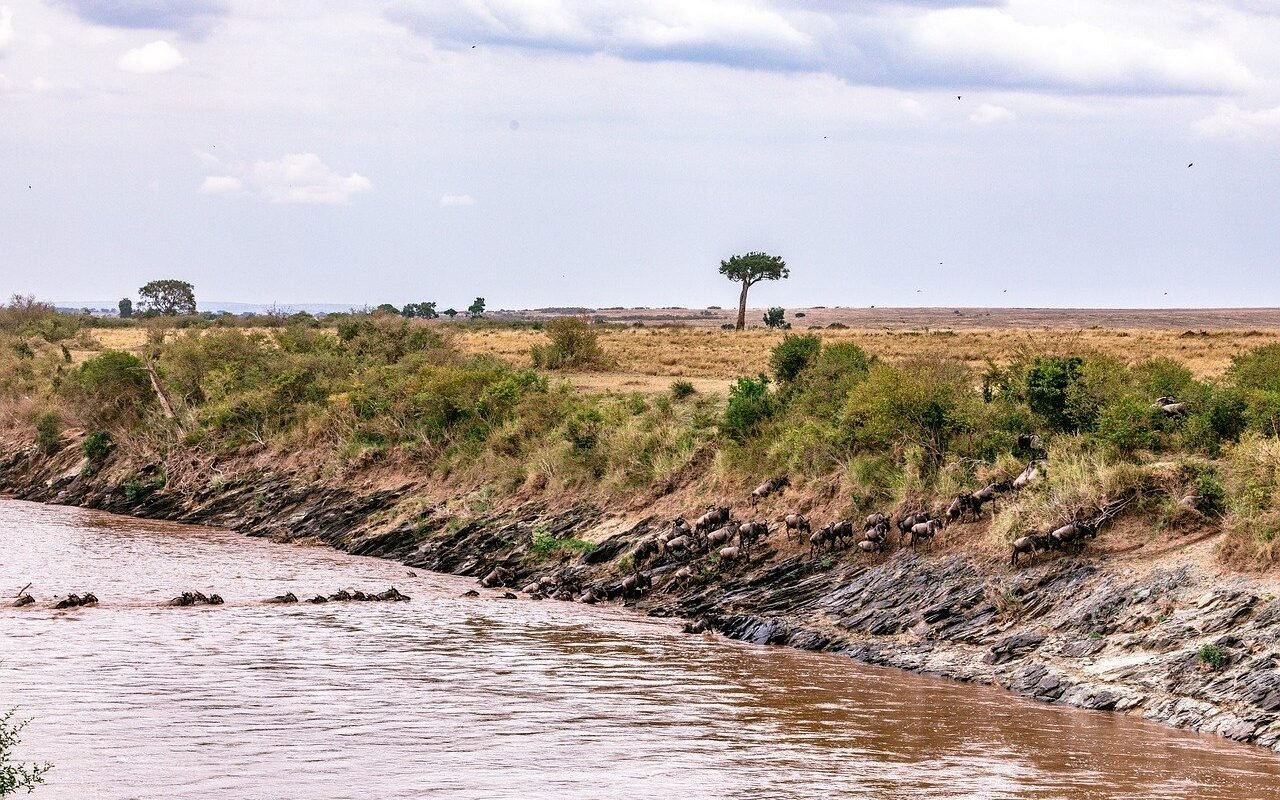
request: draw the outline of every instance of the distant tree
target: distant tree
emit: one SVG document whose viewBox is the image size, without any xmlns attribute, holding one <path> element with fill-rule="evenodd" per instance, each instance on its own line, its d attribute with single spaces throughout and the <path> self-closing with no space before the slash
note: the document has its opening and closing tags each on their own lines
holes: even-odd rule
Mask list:
<svg viewBox="0 0 1280 800">
<path fill-rule="evenodd" d="M 196 311 L 196 302 L 193 285 L 184 281 L 169 279 L 149 282 L 139 289 L 139 302 L 145 316 L 167 316 L 194 315 Z"/>
<path fill-rule="evenodd" d="M 451 319 L 451 320 L 455 318 L 458 313 L 454 308 L 448 308 L 442 313 Z"/>
<path fill-rule="evenodd" d="M 126 319 L 132 318 L 133 314 L 133 304 L 130 298 L 125 297 L 118 302 L 119 318 Z"/>
<path fill-rule="evenodd" d="M 436 302 L 421 302 L 419 303 L 409 303 L 404 306 L 400 313 L 404 318 L 411 318 L 434 319 L 440 315 L 436 312 Z"/>
<path fill-rule="evenodd" d="M 380 312 L 390 314 L 399 315 L 400 311 L 397 307 L 389 303 L 382 303 L 373 310 L 376 312 Z"/>
<path fill-rule="evenodd" d="M 789 270 L 782 258 L 759 252 L 750 252 L 744 255 L 735 255 L 726 261 L 721 262 L 719 272 L 733 281 L 741 284 L 738 315 L 735 330 L 744 330 L 746 325 L 746 307 L 749 288 L 762 280 L 777 280 L 789 277 Z"/>
<path fill-rule="evenodd" d="M 780 307 L 772 307 L 764 314 L 763 319 L 764 324 L 769 328 L 774 329 L 791 329 L 791 324 L 785 320 L 785 310 Z"/>
<path fill-rule="evenodd" d="M 474 319 L 483 316 L 485 309 L 485 299 L 482 297 L 477 297 L 473 303 L 468 308 L 467 312 L 470 317 Z"/>
</svg>

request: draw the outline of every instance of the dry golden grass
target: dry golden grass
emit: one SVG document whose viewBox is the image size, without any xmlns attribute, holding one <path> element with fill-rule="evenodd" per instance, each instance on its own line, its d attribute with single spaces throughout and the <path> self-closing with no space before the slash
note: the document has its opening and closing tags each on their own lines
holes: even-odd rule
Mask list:
<svg viewBox="0 0 1280 800">
<path fill-rule="evenodd" d="M 957 358 L 980 370 L 988 360 L 1003 364 L 1019 352 L 1048 353 L 1101 352 L 1132 362 L 1157 357 L 1171 357 L 1186 365 L 1198 378 L 1216 378 L 1224 372 L 1234 355 L 1264 344 L 1280 341 L 1280 328 L 1249 330 L 1231 328 L 1192 332 L 1182 329 L 1089 327 L 1084 329 L 1007 327 L 931 329 L 859 329 L 808 331 L 797 330 L 793 333 L 817 333 L 826 343 L 851 342 L 892 363 L 919 357 Z M 664 392 L 675 379 L 689 379 L 701 393 L 724 392 L 735 377 L 769 371 L 769 353 L 785 334 L 756 328 L 739 333 L 704 327 L 601 329 L 600 341 L 607 354 L 618 363 L 612 372 L 564 374 L 578 387 L 591 392 Z M 458 347 L 466 353 L 490 355 L 521 367 L 531 366 L 531 347 L 546 342 L 545 334 L 536 330 L 467 326 L 461 323 L 444 323 Z M 137 350 L 146 342 L 146 329 L 94 329 L 91 336 L 99 349 Z M 72 350 L 77 362 L 89 357 L 95 350 Z"/>
<path fill-rule="evenodd" d="M 1039 330 L 1006 328 L 1002 329 L 920 330 L 814 330 L 826 342 L 853 342 L 873 354 L 893 362 L 922 357 L 957 358 L 979 369 L 989 360 L 1002 364 L 1019 352 L 1103 352 L 1131 362 L 1165 356 L 1182 362 L 1200 379 L 1220 376 L 1236 354 L 1280 339 L 1280 330 L 1250 331 L 1228 330 L 1189 335 L 1180 330 L 1138 329 Z M 702 328 L 645 328 L 601 331 L 600 341 L 607 354 L 617 361 L 621 374 L 728 380 L 739 376 L 768 372 L 770 350 L 783 338 L 780 332 L 749 330 L 740 333 Z M 456 343 L 466 352 L 492 355 L 518 365 L 529 366 L 531 347 L 546 340 L 538 331 L 501 329 L 461 330 L 456 335 Z"/>
</svg>

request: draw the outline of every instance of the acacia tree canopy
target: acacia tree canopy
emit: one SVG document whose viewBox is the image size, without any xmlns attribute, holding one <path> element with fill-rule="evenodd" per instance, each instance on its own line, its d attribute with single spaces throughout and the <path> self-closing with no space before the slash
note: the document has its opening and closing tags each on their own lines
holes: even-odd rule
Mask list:
<svg viewBox="0 0 1280 800">
<path fill-rule="evenodd" d="M 196 311 L 196 302 L 193 285 L 184 281 L 168 279 L 151 281 L 139 289 L 139 304 L 147 316 L 163 316 L 194 315 Z"/>
<path fill-rule="evenodd" d="M 750 252 L 743 255 L 735 255 L 721 263 L 719 272 L 731 280 L 741 284 L 738 318 L 736 324 L 736 330 L 741 330 L 745 328 L 747 298 L 750 287 L 763 280 L 777 280 L 789 277 L 789 270 L 784 260 L 778 256 L 772 256 L 762 252 Z"/>
</svg>

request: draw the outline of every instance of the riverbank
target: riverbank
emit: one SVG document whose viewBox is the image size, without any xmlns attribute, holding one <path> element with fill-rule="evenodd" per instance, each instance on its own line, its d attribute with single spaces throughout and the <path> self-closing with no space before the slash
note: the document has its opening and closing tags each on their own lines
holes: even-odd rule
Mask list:
<svg viewBox="0 0 1280 800">
<path fill-rule="evenodd" d="M 728 566 L 706 556 L 690 561 L 692 577 L 677 579 L 681 561 L 660 562 L 648 570 L 654 588 L 629 604 L 648 614 L 689 618 L 691 630 L 710 629 L 743 640 L 847 655 L 860 661 L 1003 688 L 1044 702 L 1131 714 L 1280 751 L 1280 604 L 1267 580 L 1221 572 L 1208 555 L 1209 540 L 1194 542 L 1158 557 L 1058 558 L 1018 570 L 960 546 L 924 556 L 901 550 L 873 557 L 844 553 L 813 560 L 775 533 L 747 562 Z M 457 515 L 458 498 L 437 496 L 440 488 L 404 476 L 368 473 L 321 481 L 294 470 L 244 463 L 209 463 L 180 452 L 150 466 L 108 465 L 90 473 L 75 441 L 49 457 L 30 446 L 7 443 L 0 458 L 0 491 L 25 500 L 86 507 L 140 517 L 216 526 L 281 541 L 324 544 L 351 553 L 397 560 L 412 567 L 480 577 L 500 566 L 509 567 L 511 589 L 551 575 L 605 598 L 619 599 L 625 564 L 633 545 L 665 524 L 670 496 L 652 509 L 606 510 L 587 503 L 553 504 L 543 497 L 469 498 L 470 514 Z"/>
</svg>

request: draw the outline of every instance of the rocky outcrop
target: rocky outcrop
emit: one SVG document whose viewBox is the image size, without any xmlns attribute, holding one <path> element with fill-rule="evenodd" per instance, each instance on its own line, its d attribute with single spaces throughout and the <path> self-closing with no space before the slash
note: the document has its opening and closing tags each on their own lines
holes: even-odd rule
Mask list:
<svg viewBox="0 0 1280 800">
<path fill-rule="evenodd" d="M 1042 702 L 1136 714 L 1175 726 L 1213 733 L 1280 751 L 1280 602 L 1247 577 L 1218 575 L 1193 566 L 1135 572 L 1084 558 L 1057 559 L 1016 571 L 959 554 L 921 555 L 902 550 L 886 555 L 845 554 L 834 558 L 782 557 L 765 543 L 731 566 L 708 555 L 680 558 L 660 556 L 647 563 L 644 581 L 630 580 L 619 564 L 660 525 L 656 519 L 620 519 L 593 507 L 558 508 L 534 501 L 460 522 L 439 508 L 422 506 L 417 486 L 370 489 L 308 481 L 283 471 L 240 469 L 236 477 L 184 490 L 163 485 L 164 464 L 132 471 L 128 480 L 112 479 L 21 448 L 0 457 L 0 489 L 23 499 L 82 506 L 137 516 L 224 527 L 281 541 L 316 540 L 351 553 L 395 559 L 413 567 L 494 579 L 498 587 L 537 587 L 525 596 L 625 602 L 649 614 L 689 618 L 688 631 L 713 630 L 744 641 L 831 652 L 873 664 L 998 686 Z M 586 553 L 534 548 L 535 531 L 541 538 L 595 541 Z"/>
</svg>

